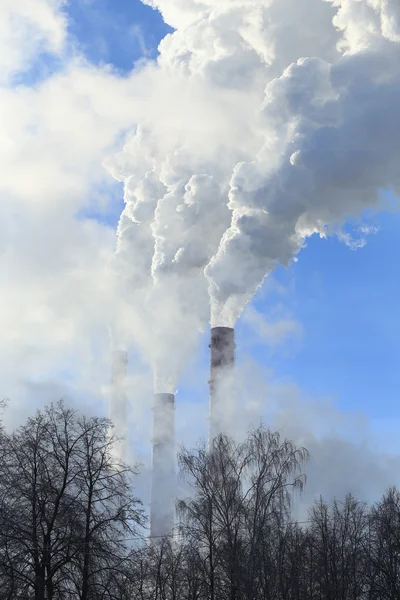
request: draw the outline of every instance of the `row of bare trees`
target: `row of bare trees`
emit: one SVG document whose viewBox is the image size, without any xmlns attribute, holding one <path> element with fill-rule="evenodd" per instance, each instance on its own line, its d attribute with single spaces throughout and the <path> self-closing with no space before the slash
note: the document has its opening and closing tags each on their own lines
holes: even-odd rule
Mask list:
<svg viewBox="0 0 400 600">
<path fill-rule="evenodd" d="M 0 427 L 0 600 L 400 600 L 400 493 L 393 486 L 370 508 L 349 494 L 342 503 L 335 500 L 330 506 L 321 498 L 310 509 L 307 523 L 294 523 L 291 519 L 291 494 L 305 485 L 303 470 L 309 453 L 263 427 L 255 428 L 241 444 L 223 435 L 215 439 L 211 450 L 202 444 L 195 450 L 182 449 L 178 456 L 180 476 L 191 486 L 191 494 L 177 502 L 178 527 L 175 535 L 149 543 L 142 538 L 146 519 L 140 502 L 132 493 L 135 471 L 115 458 L 115 440 L 109 437 L 109 420 L 99 418 L 86 418 L 67 408 L 60 401 L 39 412 L 11 435 Z"/>
<path fill-rule="evenodd" d="M 287 440 L 281 441 L 279 434 L 260 427 L 250 433 L 244 443 L 237 443 L 222 435 L 215 440 L 211 452 L 204 446 L 194 451 L 182 450 L 179 455 L 180 474 L 192 484 L 193 496 L 178 502 L 179 530 L 175 539 L 164 540 L 143 551 L 135 571 L 136 584 L 132 588 L 131 600 L 400 600 L 400 494 L 395 487 L 390 488 L 378 503 L 370 508 L 349 494 L 342 502 L 334 500 L 330 506 L 321 498 L 310 508 L 308 521 L 297 524 L 290 519 L 291 495 L 295 489 L 302 490 L 305 480 L 302 469 L 309 457 L 306 449 L 296 447 Z"/>
</svg>

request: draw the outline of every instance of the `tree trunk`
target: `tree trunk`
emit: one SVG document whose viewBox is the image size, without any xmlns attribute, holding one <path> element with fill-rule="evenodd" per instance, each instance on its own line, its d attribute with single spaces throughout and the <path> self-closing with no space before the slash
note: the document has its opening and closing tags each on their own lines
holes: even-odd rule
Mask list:
<svg viewBox="0 0 400 600">
<path fill-rule="evenodd" d="M 45 600 L 45 578 L 44 567 L 41 565 L 37 565 L 35 569 L 35 600 Z"/>
<path fill-rule="evenodd" d="M 88 600 L 89 596 L 89 592 L 90 562 L 90 528 L 92 509 L 92 496 L 93 492 L 92 487 L 90 487 L 88 497 L 87 509 L 86 514 L 85 534 L 84 541 L 84 557 L 83 568 L 82 591 L 81 600 Z"/>
</svg>

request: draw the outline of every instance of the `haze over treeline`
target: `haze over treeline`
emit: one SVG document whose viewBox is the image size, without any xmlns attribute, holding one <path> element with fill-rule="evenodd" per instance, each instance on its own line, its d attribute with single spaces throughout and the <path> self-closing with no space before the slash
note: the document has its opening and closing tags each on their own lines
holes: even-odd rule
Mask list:
<svg viewBox="0 0 400 600">
<path fill-rule="evenodd" d="M 140 501 L 133 492 L 137 470 L 121 463 L 115 456 L 115 439 L 109 436 L 109 421 L 103 418 L 87 417 L 67 407 L 61 400 L 39 411 L 14 432 L 0 431 L 0 599 L 5 600 L 266 600 L 397 600 L 400 593 L 400 494 L 394 486 L 384 491 L 381 499 L 371 507 L 349 494 L 328 504 L 322 497 L 314 503 L 305 522 L 297 523 L 290 518 L 291 499 L 306 486 L 304 468 L 309 458 L 308 451 L 262 426 L 252 430 L 241 442 L 222 435 L 216 437 L 211 450 L 201 443 L 194 449 L 181 448 L 178 458 L 180 476 L 192 491 L 177 501 L 178 523 L 175 536 L 146 541 L 146 514 Z"/>
</svg>

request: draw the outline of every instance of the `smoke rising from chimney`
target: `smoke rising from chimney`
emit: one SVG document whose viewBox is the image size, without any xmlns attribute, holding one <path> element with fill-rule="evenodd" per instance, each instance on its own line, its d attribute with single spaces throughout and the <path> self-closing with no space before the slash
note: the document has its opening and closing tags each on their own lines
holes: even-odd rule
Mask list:
<svg viewBox="0 0 400 600">
<path fill-rule="evenodd" d="M 167 20 L 177 30 L 162 41 L 157 65 L 147 65 L 139 75 L 145 78 L 149 92 L 164 97 L 163 103 L 157 102 L 158 114 L 154 114 L 149 102 L 138 116 L 139 126 L 119 154 L 107 160 L 107 167 L 115 178 L 124 182 L 126 206 L 118 229 L 118 252 L 124 259 L 126 275 L 132 282 L 132 311 L 140 304 L 148 306 L 143 318 L 149 323 L 150 340 L 136 340 L 156 370 L 155 382 L 157 391 L 175 391 L 179 375 L 187 357 L 195 348 L 199 331 L 203 331 L 210 321 L 209 282 L 203 271 L 218 250 L 221 239 L 231 222 L 231 209 L 228 204 L 231 177 L 236 163 L 250 160 L 261 148 L 262 140 L 258 134 L 258 110 L 266 83 L 297 56 L 297 50 L 281 52 L 282 33 L 272 27 L 267 36 L 264 31 L 273 14 L 278 22 L 282 21 L 278 2 L 271 2 L 268 10 L 262 1 L 243 2 L 221 2 L 216 10 L 211 3 L 186 2 L 150 3 L 155 8 L 159 8 Z M 330 22 L 332 11 L 315 0 L 308 0 L 315 10 L 310 12 L 315 20 L 302 38 L 294 21 L 287 24 L 299 48 L 303 46 L 310 52 L 319 49 L 328 59 L 335 55 L 334 44 L 326 52 L 327 41 L 316 39 L 317 24 Z M 137 293 L 137 286 L 143 285 L 146 290 L 144 297 Z M 174 353 L 167 351 L 171 346 L 165 339 L 174 341 Z M 332 27 L 332 41 L 336 41 L 337 35 Z M 205 44 L 206 39 L 214 40 L 213 44 Z"/>
<path fill-rule="evenodd" d="M 303 59 L 288 68 L 280 79 L 274 81 L 266 88 L 266 100 L 263 106 L 265 146 L 254 161 L 237 165 L 233 173 L 229 195 L 232 212 L 232 224 L 223 237 L 218 251 L 207 268 L 213 311 L 224 324 L 233 322 L 266 276 L 278 265 L 288 265 L 305 243 L 307 237 L 315 233 L 326 236 L 328 227 L 343 224 L 348 217 L 357 217 L 366 207 L 379 207 L 381 189 L 400 190 L 396 165 L 400 156 L 398 141 L 398 102 L 400 98 L 400 75 L 394 66 L 400 58 L 400 47 L 391 46 L 385 55 L 371 50 L 368 56 L 355 54 L 332 66 L 319 59 Z M 271 169 L 277 154 L 281 159 Z M 302 102 L 296 94 L 302 93 Z"/>
<path fill-rule="evenodd" d="M 137 279 L 145 283 L 148 322 L 153 331 L 146 353 L 157 366 L 157 389 L 174 391 L 187 356 L 194 350 L 198 333 L 208 325 L 233 327 L 241 311 L 268 274 L 278 265 L 288 265 L 313 233 L 325 236 L 330 227 L 338 228 L 350 216 L 359 216 L 364 208 L 376 206 L 380 187 L 398 187 L 395 165 L 400 151 L 397 132 L 399 83 L 399 4 L 380 0 L 303 0 L 223 0 L 216 5 L 208 0 L 148 0 L 176 30 L 161 42 L 157 64 L 146 65 L 139 74 L 147 83 L 149 94 L 145 111 L 137 107 L 139 128 L 108 166 L 115 177 L 125 183 L 125 207 L 119 230 L 119 247 L 125 247 Z M 152 110 L 151 95 L 162 99 L 157 114 Z M 164 339 L 174 340 L 176 352 L 172 358 Z M 157 347 L 157 356 L 152 356 L 151 347 Z M 168 372 L 171 381 L 162 382 Z M 123 225 L 130 220 L 136 227 Z"/>
</svg>

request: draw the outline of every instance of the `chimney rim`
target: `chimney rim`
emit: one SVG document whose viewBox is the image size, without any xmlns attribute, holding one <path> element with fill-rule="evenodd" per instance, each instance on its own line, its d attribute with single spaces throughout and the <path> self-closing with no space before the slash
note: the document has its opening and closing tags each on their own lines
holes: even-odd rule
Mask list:
<svg viewBox="0 0 400 600">
<path fill-rule="evenodd" d="M 225 332 L 225 333 L 229 332 L 233 332 L 235 331 L 233 327 L 219 326 L 213 326 L 215 327 L 211 327 L 210 331 L 211 333 L 214 331 Z"/>
</svg>

